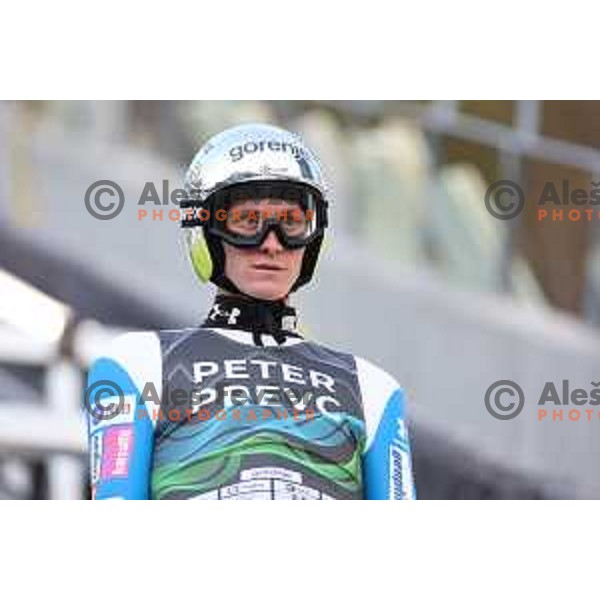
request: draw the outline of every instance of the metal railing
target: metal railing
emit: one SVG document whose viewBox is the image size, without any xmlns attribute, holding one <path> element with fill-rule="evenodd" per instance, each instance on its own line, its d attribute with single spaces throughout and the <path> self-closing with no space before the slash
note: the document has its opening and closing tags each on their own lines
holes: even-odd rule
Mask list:
<svg viewBox="0 0 600 600">
<path fill-rule="evenodd" d="M 54 499 L 78 499 L 82 497 L 83 481 L 84 455 L 86 451 L 86 428 L 82 402 L 85 387 L 84 370 L 106 341 L 119 332 L 85 320 L 74 332 L 71 353 L 65 355 L 62 341 L 50 342 L 41 341 L 22 334 L 7 326 L 0 327 L 0 365 L 15 365 L 42 368 L 43 374 L 42 405 L 27 402 L 25 398 L 6 398 L 0 405 L 0 454 L 45 460 L 47 469 L 48 497 Z"/>
</svg>

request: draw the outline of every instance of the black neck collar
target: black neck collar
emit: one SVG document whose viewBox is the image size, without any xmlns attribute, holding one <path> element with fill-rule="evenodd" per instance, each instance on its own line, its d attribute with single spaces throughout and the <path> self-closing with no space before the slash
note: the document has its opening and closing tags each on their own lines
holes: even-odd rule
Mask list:
<svg viewBox="0 0 600 600">
<path fill-rule="evenodd" d="M 296 311 L 293 307 L 286 305 L 283 300 L 275 301 L 258 300 L 242 296 L 221 294 L 217 294 L 214 303 L 201 327 L 216 327 L 243 330 L 252 332 L 254 336 L 254 342 L 258 345 L 262 345 L 260 334 L 269 334 L 273 336 L 278 344 L 282 344 L 287 337 L 302 337 L 297 331 L 297 320 Z"/>
</svg>

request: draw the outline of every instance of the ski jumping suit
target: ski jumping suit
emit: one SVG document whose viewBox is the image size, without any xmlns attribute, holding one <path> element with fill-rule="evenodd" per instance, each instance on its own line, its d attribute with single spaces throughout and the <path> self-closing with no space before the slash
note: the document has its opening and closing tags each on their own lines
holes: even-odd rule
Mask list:
<svg viewBox="0 0 600 600">
<path fill-rule="evenodd" d="M 88 375 L 87 402 L 92 496 L 97 499 L 410 499 L 415 497 L 403 391 L 392 376 L 366 360 L 307 340 L 295 330 L 295 309 L 284 305 L 274 311 L 233 296 L 218 295 L 206 321 L 198 328 L 127 333 L 117 337 L 108 351 L 96 359 Z M 88 399 L 89 392 L 105 388 L 101 401 Z"/>
</svg>

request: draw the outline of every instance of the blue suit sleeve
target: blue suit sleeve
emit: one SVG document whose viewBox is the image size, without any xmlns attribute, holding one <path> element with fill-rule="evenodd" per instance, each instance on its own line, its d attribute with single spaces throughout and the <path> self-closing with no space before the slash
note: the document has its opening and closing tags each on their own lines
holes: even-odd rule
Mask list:
<svg viewBox="0 0 600 600">
<path fill-rule="evenodd" d="M 362 460 L 364 495 L 365 499 L 416 499 L 416 493 L 412 471 L 412 459 L 405 412 L 405 395 L 395 379 L 382 369 L 363 359 L 356 357 L 357 371 L 362 396 L 366 430 L 364 450 Z"/>
<path fill-rule="evenodd" d="M 118 337 L 109 350 L 95 360 L 89 371 L 84 401 L 87 416 L 92 499 L 145 499 L 150 497 L 150 488 L 154 427 L 158 408 L 147 402 L 141 392 L 150 384 L 159 395 L 161 382 L 160 369 L 160 355 L 157 337 L 153 334 L 133 333 Z"/>
<path fill-rule="evenodd" d="M 403 390 L 397 389 L 391 395 L 387 401 L 379 422 L 376 427 L 375 435 L 363 457 L 363 468 L 365 491 L 365 498 L 370 499 L 415 499 L 416 495 L 412 473 L 412 459 L 404 411 L 405 404 Z"/>
</svg>

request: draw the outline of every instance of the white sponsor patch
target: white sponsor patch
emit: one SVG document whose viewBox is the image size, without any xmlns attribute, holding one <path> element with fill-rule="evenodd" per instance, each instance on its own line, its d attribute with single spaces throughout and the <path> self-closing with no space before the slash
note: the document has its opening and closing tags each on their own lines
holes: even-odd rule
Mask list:
<svg viewBox="0 0 600 600">
<path fill-rule="evenodd" d="M 268 500 L 272 499 L 281 500 L 305 500 L 334 499 L 313 488 L 290 481 L 268 478 L 270 479 L 252 479 L 222 487 L 216 490 L 197 495 L 192 499 L 203 500 Z M 272 473 L 281 469 L 271 468 L 260 468 L 252 471 L 268 471 Z"/>
<path fill-rule="evenodd" d="M 315 500 L 319 499 L 321 495 L 320 492 L 314 489 L 294 483 L 276 480 L 274 483 L 274 494 L 277 499 L 304 500 Z"/>
<path fill-rule="evenodd" d="M 245 496 L 249 499 L 270 499 L 271 485 L 270 481 L 266 480 L 253 480 L 242 482 L 221 488 L 221 499 L 245 499 L 241 496 Z"/>
<path fill-rule="evenodd" d="M 264 467 L 262 468 L 256 468 L 243 470 L 240 475 L 240 479 L 243 481 L 248 480 L 269 478 L 286 480 L 298 483 L 302 483 L 302 475 L 297 472 L 282 468 L 272 467 Z"/>
</svg>

